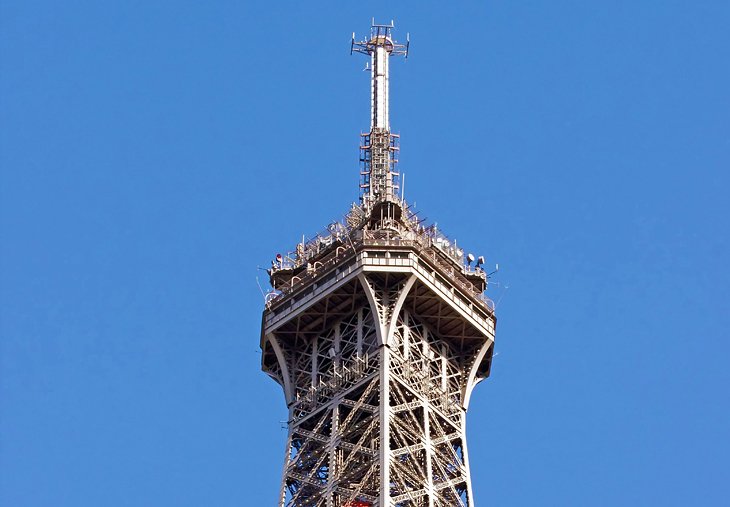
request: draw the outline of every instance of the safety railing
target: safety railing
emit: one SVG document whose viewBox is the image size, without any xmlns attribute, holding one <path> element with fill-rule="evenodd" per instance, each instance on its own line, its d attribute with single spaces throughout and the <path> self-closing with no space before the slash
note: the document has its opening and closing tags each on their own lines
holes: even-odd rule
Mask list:
<svg viewBox="0 0 730 507">
<path fill-rule="evenodd" d="M 445 275 L 456 288 L 467 293 L 485 305 L 490 312 L 494 313 L 494 303 L 463 276 L 464 267 L 460 268 L 445 258 L 431 246 L 431 238 L 411 232 L 404 238 L 391 231 L 386 230 L 372 231 L 363 230 L 358 238 L 348 237 L 341 241 L 331 253 L 308 264 L 301 273 L 291 278 L 288 284 L 280 285 L 277 290 L 268 294 L 266 303 L 268 309 L 273 309 L 285 300 L 288 295 L 295 293 L 319 279 L 325 282 L 317 284 L 320 288 L 331 280 L 324 278 L 325 274 L 352 257 L 359 251 L 367 247 L 403 247 L 415 250 L 427 261 L 433 265 L 441 275 Z M 396 266 L 412 266 L 414 261 L 406 258 L 392 257 L 369 257 L 365 262 L 369 265 Z"/>
</svg>

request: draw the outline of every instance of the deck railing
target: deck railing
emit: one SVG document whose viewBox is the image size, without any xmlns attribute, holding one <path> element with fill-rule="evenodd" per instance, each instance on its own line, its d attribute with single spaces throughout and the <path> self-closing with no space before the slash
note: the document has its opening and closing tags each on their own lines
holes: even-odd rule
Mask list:
<svg viewBox="0 0 730 507">
<path fill-rule="evenodd" d="M 437 269 L 438 273 L 445 275 L 456 288 L 467 293 L 485 305 L 490 312 L 494 312 L 494 303 L 463 275 L 474 270 L 463 264 L 460 268 L 454 259 L 447 258 L 448 253 L 434 247 L 431 236 L 410 231 L 387 230 L 375 231 L 361 230 L 354 234 L 341 237 L 329 245 L 337 245 L 330 253 L 320 258 L 314 257 L 299 274 L 292 276 L 289 283 L 281 285 L 267 295 L 266 302 L 267 308 L 271 309 L 285 300 L 288 295 L 296 293 L 302 288 L 313 283 L 318 279 L 322 280 L 325 275 L 338 265 L 343 264 L 357 253 L 367 247 L 403 247 L 414 250 Z M 395 257 L 379 257 L 380 261 L 367 260 L 369 265 L 409 265 L 411 260 Z"/>
</svg>

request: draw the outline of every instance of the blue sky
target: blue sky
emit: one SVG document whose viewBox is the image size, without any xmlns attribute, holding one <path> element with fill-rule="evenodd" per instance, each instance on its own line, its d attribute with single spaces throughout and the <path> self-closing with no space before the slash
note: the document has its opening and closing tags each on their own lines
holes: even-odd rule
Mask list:
<svg viewBox="0 0 730 507">
<path fill-rule="evenodd" d="M 498 301 L 498 335 L 492 375 L 473 395 L 468 422 L 474 489 L 478 505 L 723 505 L 730 495 L 729 333 L 730 189 L 730 3 L 721 1 L 507 2 L 323 2 L 319 3 L 26 1 L 0 3 L 0 504 L 6 506 L 209 506 L 275 505 L 284 451 L 286 409 L 278 386 L 259 371 L 259 329 L 263 300 L 256 281 L 273 256 L 340 216 L 357 197 L 359 131 L 368 129 L 368 81 L 362 57 L 349 56 L 350 33 L 365 34 L 371 18 L 396 21 L 396 36 L 411 34 L 411 55 L 392 64 L 391 124 L 401 135 L 401 169 L 407 176 L 406 198 L 461 245 L 501 267 L 489 294 Z"/>
</svg>

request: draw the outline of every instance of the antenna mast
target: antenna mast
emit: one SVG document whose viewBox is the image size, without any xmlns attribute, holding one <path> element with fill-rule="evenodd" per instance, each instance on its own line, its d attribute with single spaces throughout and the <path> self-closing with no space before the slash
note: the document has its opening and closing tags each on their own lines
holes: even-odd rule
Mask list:
<svg viewBox="0 0 730 507">
<path fill-rule="evenodd" d="M 399 44 L 393 41 L 391 32 L 394 27 L 393 21 L 388 25 L 375 24 L 373 20 L 369 39 L 356 42 L 354 33 L 350 51 L 368 55 L 371 59 L 371 124 L 369 133 L 361 134 L 362 140 L 360 148 L 361 175 L 360 192 L 361 201 L 366 211 L 371 212 L 380 204 L 386 204 L 387 216 L 393 216 L 391 204 L 397 204 L 400 209 L 400 201 L 398 197 L 399 175 L 395 170 L 399 148 L 399 136 L 391 133 L 389 118 L 389 56 L 394 55 L 408 56 L 409 40 L 404 44 Z"/>
</svg>

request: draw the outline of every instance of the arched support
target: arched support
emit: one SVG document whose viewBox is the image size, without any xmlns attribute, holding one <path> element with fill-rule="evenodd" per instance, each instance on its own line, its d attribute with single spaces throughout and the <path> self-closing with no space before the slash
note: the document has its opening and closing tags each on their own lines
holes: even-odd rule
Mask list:
<svg viewBox="0 0 730 507">
<path fill-rule="evenodd" d="M 408 279 L 403 287 L 400 291 L 390 316 L 390 321 L 388 324 L 387 332 L 385 336 L 386 340 L 386 344 L 390 342 L 395 331 L 397 324 L 398 316 L 404 304 L 407 297 L 418 278 L 414 273 Z"/>
<path fill-rule="evenodd" d="M 373 317 L 377 319 L 377 324 L 375 327 L 378 346 L 381 346 L 385 344 L 385 326 L 381 319 L 381 315 L 376 298 L 376 294 L 368 282 L 364 274 L 358 274 L 358 279 L 360 282 L 366 295 Z"/>
<path fill-rule="evenodd" d="M 276 337 L 273 333 L 265 334 L 264 342 L 268 342 L 271 346 L 277 358 L 281 372 L 284 392 L 286 403 L 289 404 L 293 402 L 294 398 L 289 370 L 284 353 Z"/>
<path fill-rule="evenodd" d="M 481 347 L 473 364 L 469 372 L 468 380 L 463 390 L 462 396 L 464 409 L 468 409 L 471 394 L 476 384 L 485 377 L 478 377 L 479 371 L 484 361 L 491 360 L 492 352 L 494 341 L 491 337 Z"/>
</svg>

